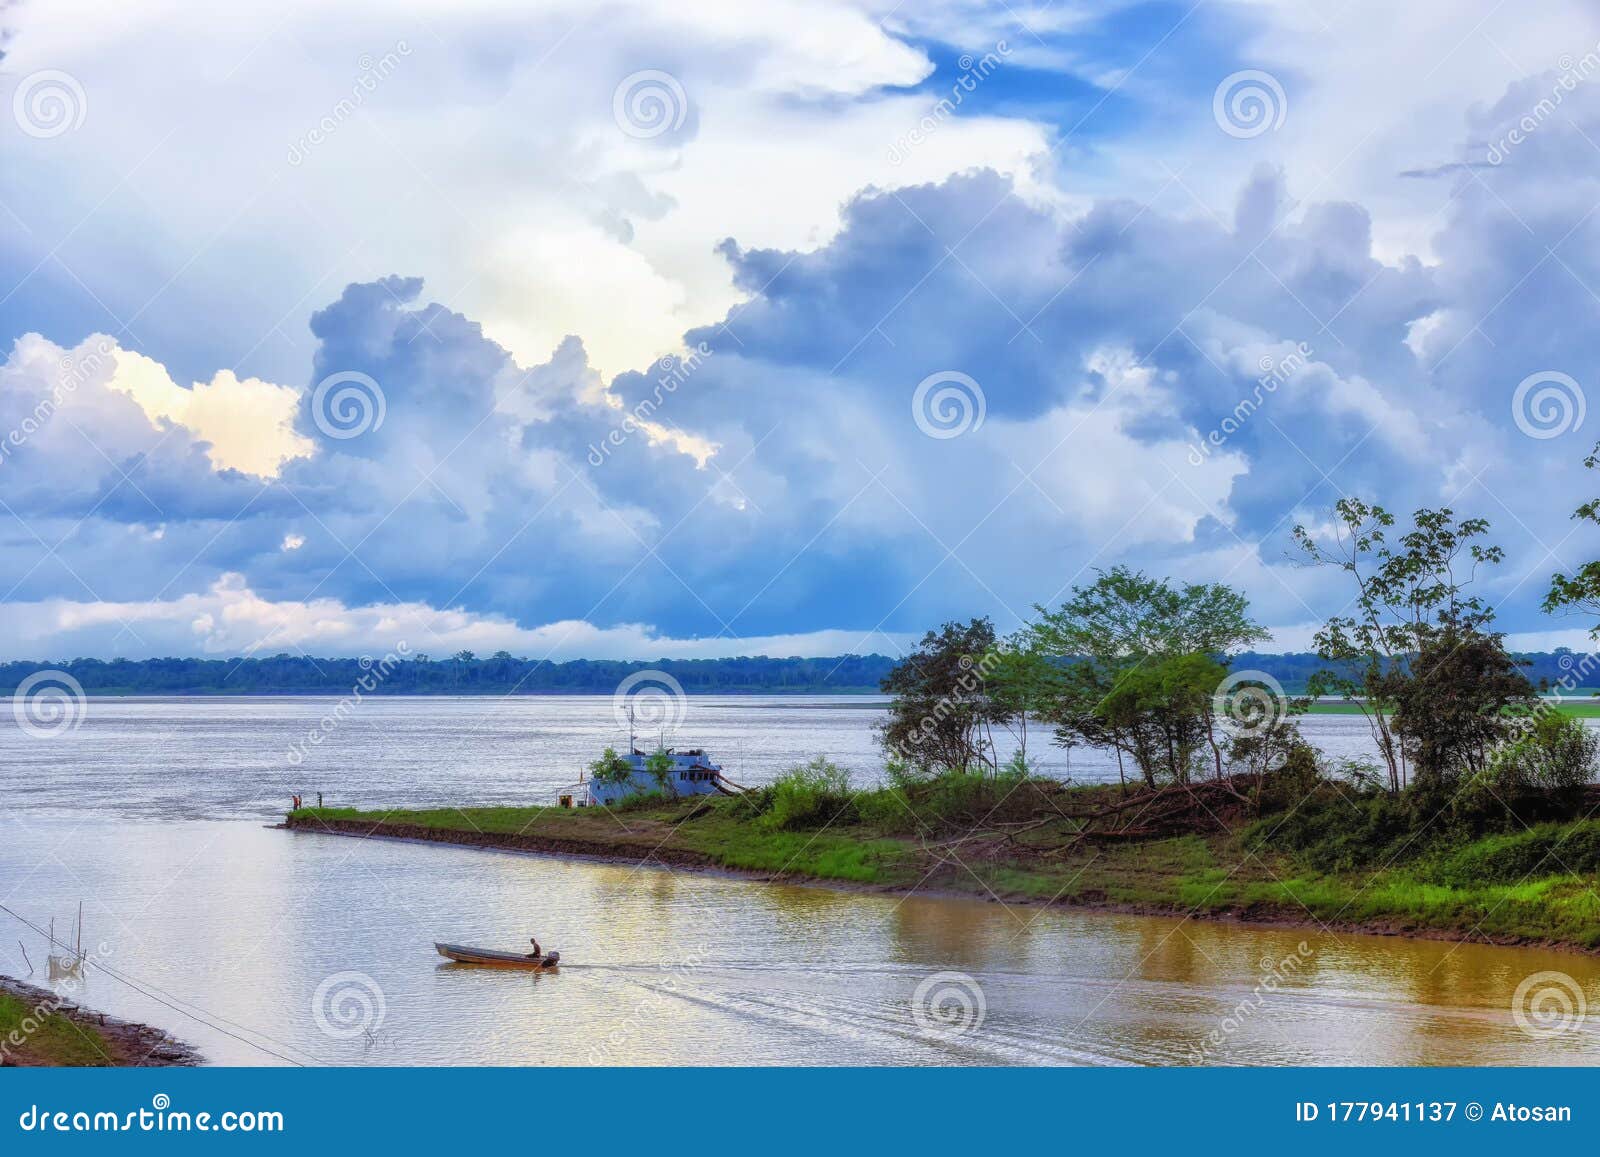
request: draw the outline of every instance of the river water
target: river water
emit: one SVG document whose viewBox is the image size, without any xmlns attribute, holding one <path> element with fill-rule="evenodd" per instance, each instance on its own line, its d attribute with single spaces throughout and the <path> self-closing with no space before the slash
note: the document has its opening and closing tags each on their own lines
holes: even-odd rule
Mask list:
<svg viewBox="0 0 1600 1157">
<path fill-rule="evenodd" d="M 319 791 L 330 806 L 392 807 L 550 803 L 608 743 L 623 751 L 628 741 L 626 718 L 618 720 L 612 696 L 428 697 L 367 698 L 341 716 L 335 696 L 294 697 L 90 699 L 76 727 L 40 740 L 0 712 L 0 755 L 9 807 L 66 814 L 82 812 L 165 818 L 277 817 L 295 792 L 311 801 Z M 767 783 L 789 768 L 822 754 L 850 770 L 862 787 L 880 780 L 884 756 L 873 734 L 887 701 L 879 696 L 695 696 L 668 743 L 704 747 L 721 761 L 729 778 L 743 784 Z M 1029 739 L 1029 753 L 1043 773 L 1088 783 L 1117 780 L 1116 758 L 1099 751 L 1053 747 L 1044 729 Z M 1303 716 L 1302 733 L 1332 757 L 1353 757 L 1373 750 L 1359 716 Z M 995 736 L 1002 760 L 1016 750 L 1014 738 L 1003 732 Z M 654 746 L 659 737 L 640 733 L 640 747 Z"/>
<path fill-rule="evenodd" d="M 0 905 L 64 938 L 80 899 L 91 965 L 78 1000 L 195 1042 L 210 1062 L 248 1064 L 1523 1064 L 1600 1062 L 1600 1028 L 1577 1020 L 1556 1034 L 1512 1010 L 1520 985 L 1524 1008 L 1600 1002 L 1600 960 L 1571 954 L 973 902 L 770 885 L 717 875 L 270 830 L 287 790 L 324 791 L 342 804 L 545 799 L 599 743 L 615 741 L 608 700 L 369 701 L 300 767 L 285 764 L 283 750 L 328 706 L 311 700 L 258 700 L 93 701 L 79 730 L 42 740 L 0 724 L 0 759 L 8 801 L 0 825 Z M 830 701 L 694 700 L 695 736 L 752 783 L 819 750 L 872 775 L 871 703 Z M 559 973 L 531 974 L 450 966 L 432 950 L 435 939 L 515 949 L 531 931 L 564 954 Z M 0 912 L 0 971 L 42 981 L 45 938 Z M 1346 743 L 1359 744 L 1359 720 L 1319 716 Z"/>
</svg>

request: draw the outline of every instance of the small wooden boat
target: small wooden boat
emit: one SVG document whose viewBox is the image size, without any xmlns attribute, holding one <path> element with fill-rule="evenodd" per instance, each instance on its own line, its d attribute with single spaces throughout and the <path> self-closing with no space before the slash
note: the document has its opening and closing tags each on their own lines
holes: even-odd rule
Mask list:
<svg viewBox="0 0 1600 1157">
<path fill-rule="evenodd" d="M 491 967 L 549 970 L 557 968 L 560 958 L 560 952 L 551 952 L 538 956 L 435 942 L 435 947 L 440 955 L 459 963 Z"/>
</svg>

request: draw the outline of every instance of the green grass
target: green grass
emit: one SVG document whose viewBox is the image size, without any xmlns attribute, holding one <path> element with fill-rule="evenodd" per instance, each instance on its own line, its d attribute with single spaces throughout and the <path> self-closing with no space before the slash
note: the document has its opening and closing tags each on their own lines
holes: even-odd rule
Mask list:
<svg viewBox="0 0 1600 1157">
<path fill-rule="evenodd" d="M 51 1013 L 39 1019 L 35 1016 L 36 1004 L 15 996 L 0 993 L 0 1050 L 4 1050 L 5 1058 L 19 1064 L 67 1067 L 103 1066 L 112 1063 L 108 1058 L 112 1050 L 93 1027 L 76 1023 L 60 1013 Z M 13 1043 L 13 1033 L 23 1042 L 20 1046 Z"/>
</svg>

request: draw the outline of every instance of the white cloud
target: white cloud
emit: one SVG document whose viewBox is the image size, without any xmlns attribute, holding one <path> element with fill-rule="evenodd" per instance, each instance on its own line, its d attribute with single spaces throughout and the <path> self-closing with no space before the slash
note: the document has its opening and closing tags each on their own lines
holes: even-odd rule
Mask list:
<svg viewBox="0 0 1600 1157">
<path fill-rule="evenodd" d="M 294 422 L 301 395 L 297 389 L 252 378 L 241 380 L 230 371 L 220 370 L 210 382 L 196 382 L 187 390 L 174 383 L 164 366 L 140 354 L 118 348 L 114 352 L 115 369 L 106 385 L 131 396 L 153 421 L 170 421 L 187 428 L 196 438 L 209 444 L 207 454 L 216 469 L 234 469 L 264 477 L 276 476 L 285 460 L 310 455 L 314 444 L 294 431 Z"/>
<path fill-rule="evenodd" d="M 793 635 L 675 639 L 640 623 L 601 628 L 585 621 L 561 621 L 525 628 L 505 617 L 434 608 L 424 603 L 398 602 L 348 606 L 333 598 L 270 601 L 251 590 L 242 574 L 224 574 L 209 590 L 164 600 L 119 603 L 54 599 L 0 604 L 0 660 L 86 654 L 110 657 L 147 658 L 178 654 L 256 658 L 281 652 L 337 657 L 385 653 L 403 642 L 415 652 L 448 654 L 465 648 L 486 654 L 503 648 L 521 657 L 563 659 L 709 658 L 751 655 L 818 657 L 859 651 L 863 639 L 859 632 L 825 630 Z M 877 635 L 872 642 L 890 651 L 903 651 L 910 643 L 904 635 Z"/>
<path fill-rule="evenodd" d="M 634 0 L 597 7 L 579 0 L 344 3 L 335 22 L 320 8 L 255 0 L 230 4 L 224 20 L 196 23 L 169 6 L 63 0 L 8 10 L 7 72 L 62 69 L 82 83 L 90 108 L 82 126 L 0 168 L 0 193 L 39 239 L 74 233 L 73 269 L 81 252 L 118 252 L 117 264 L 81 272 L 110 311 L 152 343 L 171 319 L 201 319 L 228 363 L 281 379 L 304 366 L 303 319 L 328 288 L 395 272 L 423 275 L 446 303 L 478 319 L 524 362 L 538 360 L 567 333 L 583 334 L 595 363 L 609 376 L 672 349 L 684 329 L 719 315 L 740 298 L 714 246 L 732 234 L 755 246 L 810 247 L 825 243 L 838 227 L 838 207 L 862 187 L 930 180 L 979 164 L 1025 173 L 1046 137 L 1024 120 L 970 117 L 946 125 L 901 168 L 889 163 L 889 145 L 930 103 L 904 94 L 875 98 L 921 81 L 932 64 L 856 4 L 826 0 L 747 0 L 680 5 Z M 643 68 L 663 70 L 680 84 L 686 105 L 682 131 L 640 141 L 617 128 L 612 100 L 619 81 Z M 393 62 L 367 90 L 358 86 L 386 58 Z M 106 197 L 107 172 L 125 175 L 116 196 Z"/>
</svg>

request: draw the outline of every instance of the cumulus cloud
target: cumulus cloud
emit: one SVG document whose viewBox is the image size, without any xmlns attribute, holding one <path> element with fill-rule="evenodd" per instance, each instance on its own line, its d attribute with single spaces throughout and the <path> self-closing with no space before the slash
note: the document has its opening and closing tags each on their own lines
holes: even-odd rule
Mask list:
<svg viewBox="0 0 1600 1157">
<path fill-rule="evenodd" d="M 260 278 L 246 338 L 164 331 L 165 300 L 105 338 L 68 325 L 20 337 L 0 371 L 0 493 L 9 522 L 0 538 L 1 603 L 38 610 L 19 647 L 224 650 L 257 646 L 359 653 L 395 624 L 478 650 L 567 646 L 572 654 L 883 648 L 944 618 L 988 612 L 1004 630 L 1111 562 L 1241 585 L 1286 640 L 1345 602 L 1336 577 L 1291 566 L 1287 531 L 1354 493 L 1403 511 L 1441 503 L 1491 518 L 1511 560 L 1486 591 L 1515 632 L 1560 631 L 1536 612 L 1544 579 L 1595 549 L 1569 520 L 1590 430 L 1530 433 L 1512 398 L 1528 375 L 1559 371 L 1591 391 L 1600 269 L 1592 140 L 1600 138 L 1600 83 L 1578 86 L 1494 165 L 1478 163 L 1559 77 L 1540 74 L 1452 116 L 1457 127 L 1423 259 L 1396 250 L 1392 205 L 1326 182 L 1297 147 L 1227 152 L 1228 202 L 1170 172 L 1163 196 L 1090 195 L 1116 135 L 1057 140 L 1029 86 L 1048 70 L 1101 75 L 1081 107 L 1157 99 L 1113 53 L 1075 53 L 1142 9 L 1041 19 L 1042 38 L 896 165 L 886 151 L 948 80 L 948 57 L 988 27 L 955 3 L 875 22 L 842 4 L 816 17 L 834 39 L 776 37 L 746 11 L 634 12 L 612 40 L 579 23 L 572 57 L 533 70 L 531 31 L 506 32 L 486 5 L 403 58 L 366 107 L 280 177 L 296 195 L 226 205 L 254 237 L 283 237 L 289 216 L 312 243 L 233 258 Z M 644 33 L 663 44 L 693 107 L 659 139 L 618 132 L 610 100 L 616 79 L 645 66 Z M 369 232 L 384 263 L 308 268 L 308 258 Z M 492 166 L 458 140 L 481 111 L 497 137 Z M 262 335 L 285 371 L 249 374 L 237 349 Z M 1291 83 L 1294 132 L 1310 132 L 1327 110 Z M 284 129 L 276 105 L 265 123 L 224 143 L 229 156 Z M 1210 153 L 1237 143 L 1210 122 L 1209 85 L 1196 105 Z M 576 11 L 553 4 L 531 21 L 555 35 Z M 402 127 L 418 161 L 399 162 L 385 134 Z M 283 103 L 314 124 L 322 90 Z M 116 132 L 134 112 L 111 103 L 96 131 Z M 537 117 L 556 85 L 572 118 Z M 361 393 L 338 414 L 334 380 Z M 198 215 L 229 235 L 222 204 Z M 841 38 L 857 51 L 821 68 Z M 189 207 L 216 189 L 173 191 Z M 71 169 L 71 150 L 41 160 Z"/>
<path fill-rule="evenodd" d="M 106 386 L 129 395 L 154 423 L 171 422 L 186 427 L 195 440 L 207 443 L 207 455 L 213 466 L 266 477 L 275 476 L 285 461 L 308 454 L 312 443 L 295 432 L 293 424 L 300 397 L 296 389 L 254 379 L 241 380 L 230 371 L 220 370 L 210 382 L 197 382 L 185 390 L 174 383 L 162 365 L 140 354 L 117 348 L 113 357 L 115 368 Z"/>
</svg>

